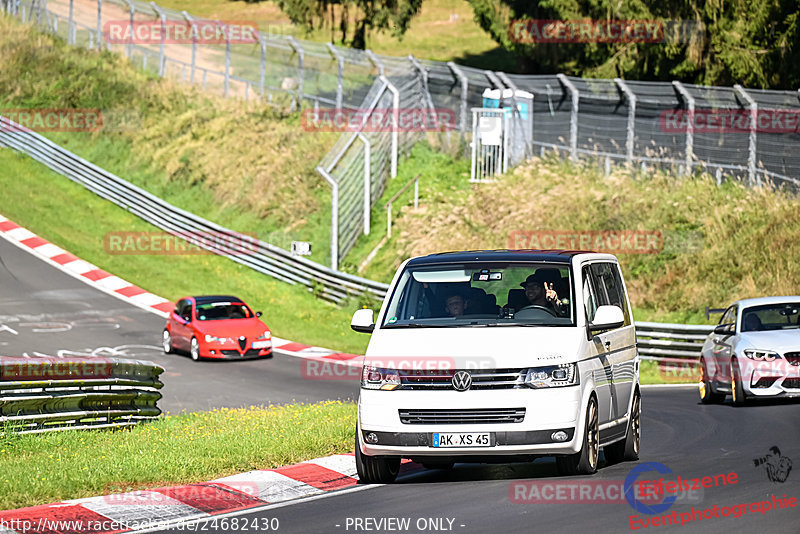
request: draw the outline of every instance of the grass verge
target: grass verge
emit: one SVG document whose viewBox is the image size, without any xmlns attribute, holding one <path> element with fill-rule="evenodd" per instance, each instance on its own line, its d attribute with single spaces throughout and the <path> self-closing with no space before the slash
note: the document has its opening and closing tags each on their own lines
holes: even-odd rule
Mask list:
<svg viewBox="0 0 800 534">
<path fill-rule="evenodd" d="M 220 409 L 209 412 L 174 415 L 129 429 L 110 431 L 66 431 L 35 435 L 6 435 L 0 439 L 0 509 L 9 509 L 70 499 L 210 480 L 251 470 L 275 468 L 322 456 L 352 451 L 356 409 L 355 404 L 328 401 L 312 405 L 298 404 L 276 407 L 252 407 L 245 409 Z M 293 431 L 302 426 L 303 432 Z"/>
</svg>

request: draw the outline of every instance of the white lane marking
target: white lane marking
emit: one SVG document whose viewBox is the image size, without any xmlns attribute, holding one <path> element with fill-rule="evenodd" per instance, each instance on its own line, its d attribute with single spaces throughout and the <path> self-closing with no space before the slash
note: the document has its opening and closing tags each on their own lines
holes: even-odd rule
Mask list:
<svg viewBox="0 0 800 534">
<path fill-rule="evenodd" d="M 66 269 L 73 273 L 81 275 L 87 272 L 97 269 L 95 265 L 89 263 L 83 260 L 78 259 L 68 263 L 63 266 Z"/>
<path fill-rule="evenodd" d="M 7 331 L 14 335 L 18 335 L 18 332 L 10 327 L 4 324 L 3 324 L 1 325 L 0 326 L 0 332 Z"/>
<path fill-rule="evenodd" d="M 151 306 L 159 304 L 167 301 L 161 297 L 158 296 L 151 293 L 146 292 L 141 294 L 130 297 L 130 300 L 138 305 L 143 306 Z"/>
</svg>

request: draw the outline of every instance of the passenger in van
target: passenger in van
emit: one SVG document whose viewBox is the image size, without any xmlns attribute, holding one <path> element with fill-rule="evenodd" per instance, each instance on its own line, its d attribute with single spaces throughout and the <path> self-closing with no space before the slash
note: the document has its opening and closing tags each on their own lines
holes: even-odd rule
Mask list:
<svg viewBox="0 0 800 534">
<path fill-rule="evenodd" d="M 551 275 L 545 269 L 538 269 L 536 273 L 528 276 L 524 282 L 520 284 L 524 289 L 527 302 L 521 307 L 536 305 L 552 310 L 559 316 L 563 316 L 566 311 L 554 288 L 554 282 Z"/>
<path fill-rule="evenodd" d="M 458 317 L 464 314 L 465 308 L 465 302 L 464 297 L 460 294 L 451 294 L 446 300 L 446 304 L 445 309 L 448 315 L 452 317 Z"/>
</svg>

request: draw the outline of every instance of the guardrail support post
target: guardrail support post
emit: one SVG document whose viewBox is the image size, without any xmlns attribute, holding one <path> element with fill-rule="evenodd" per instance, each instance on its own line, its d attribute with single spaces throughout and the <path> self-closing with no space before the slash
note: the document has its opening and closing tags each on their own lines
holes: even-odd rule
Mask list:
<svg viewBox="0 0 800 534">
<path fill-rule="evenodd" d="M 96 40 L 96 46 L 97 50 L 101 50 L 102 34 L 102 0 L 97 0 L 97 17 Z"/>
<path fill-rule="evenodd" d="M 694 156 L 693 151 L 693 141 L 695 114 L 695 100 L 681 82 L 677 81 L 673 81 L 672 83 L 675 90 L 686 106 L 688 113 L 686 136 L 686 171 L 687 175 L 691 174 Z"/>
<path fill-rule="evenodd" d="M 289 35 L 288 40 L 291 46 L 296 52 L 298 55 L 298 88 L 297 92 L 298 102 L 298 110 L 302 107 L 303 93 L 304 64 L 304 51 L 297 40 L 293 37 Z"/>
<path fill-rule="evenodd" d="M 331 54 L 337 61 L 337 83 L 336 104 L 336 108 L 340 110 L 342 108 L 343 98 L 343 80 L 344 58 L 332 43 L 326 43 L 327 46 Z"/>
<path fill-rule="evenodd" d="M 399 99 L 400 97 L 398 89 L 391 83 L 387 77 L 381 75 L 380 79 L 386 86 L 393 96 L 393 123 L 391 135 L 392 148 L 391 153 L 391 160 L 390 177 L 395 178 L 397 174 L 398 154 L 399 134 L 398 130 L 399 124 Z"/>
<path fill-rule="evenodd" d="M 557 77 L 559 81 L 569 92 L 571 96 L 570 129 L 570 157 L 572 161 L 577 161 L 577 148 L 578 126 L 579 96 L 579 92 L 572 82 L 563 74 L 558 74 Z"/>
<path fill-rule="evenodd" d="M 371 223 L 370 219 L 371 209 L 371 145 L 369 140 L 363 133 L 359 132 L 358 135 L 358 139 L 363 143 L 365 148 L 364 163 L 364 187 L 363 210 L 364 214 L 363 233 L 364 235 L 368 235 L 370 231 L 370 227 Z"/>
<path fill-rule="evenodd" d="M 331 186 L 332 195 L 331 210 L 331 242 L 330 246 L 331 250 L 331 268 L 338 271 L 338 184 L 328 172 L 323 167 L 319 166 L 315 169 Z"/>
<path fill-rule="evenodd" d="M 229 28 L 219 20 L 215 21 L 220 25 L 224 32 L 226 43 L 225 63 L 224 84 L 224 96 L 229 97 L 230 75 L 231 53 L 231 40 Z"/>
<path fill-rule="evenodd" d="M 633 158 L 635 134 L 636 96 L 624 82 L 621 78 L 615 78 L 614 81 L 618 88 L 623 94 L 628 103 L 627 131 L 626 142 L 626 160 L 629 167 L 633 165 Z"/>
<path fill-rule="evenodd" d="M 197 37 L 198 39 L 197 31 L 194 24 L 194 20 L 192 16 L 186 11 L 182 11 L 183 16 L 190 26 L 190 30 L 192 37 L 192 48 L 191 71 L 190 79 L 192 84 L 196 83 L 195 82 L 196 65 L 197 45 Z"/>
<path fill-rule="evenodd" d="M 749 185 L 752 186 L 755 184 L 760 187 L 761 185 L 761 178 L 756 174 L 757 151 L 757 138 L 758 116 L 758 106 L 755 101 L 740 84 L 736 84 L 733 89 L 748 103 L 750 110 L 751 120 L 749 136 L 749 148 L 748 165 Z"/>
</svg>

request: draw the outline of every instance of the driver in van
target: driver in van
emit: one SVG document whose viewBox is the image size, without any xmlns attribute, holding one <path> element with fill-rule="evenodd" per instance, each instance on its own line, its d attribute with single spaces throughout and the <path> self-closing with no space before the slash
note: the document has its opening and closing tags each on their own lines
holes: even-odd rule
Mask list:
<svg viewBox="0 0 800 534">
<path fill-rule="evenodd" d="M 520 284 L 524 289 L 528 302 L 525 306 L 540 306 L 554 311 L 556 315 L 562 316 L 564 311 L 564 307 L 554 288 L 554 284 L 547 272 L 538 269 L 535 274 L 529 275 L 524 282 Z"/>
<path fill-rule="evenodd" d="M 464 314 L 465 308 L 465 302 L 464 297 L 460 294 L 451 294 L 446 300 L 446 304 L 445 309 L 449 316 L 454 317 L 458 317 Z"/>
</svg>

